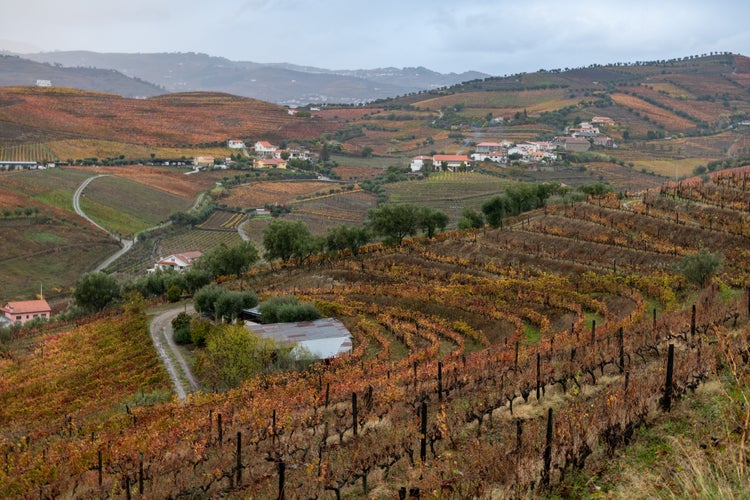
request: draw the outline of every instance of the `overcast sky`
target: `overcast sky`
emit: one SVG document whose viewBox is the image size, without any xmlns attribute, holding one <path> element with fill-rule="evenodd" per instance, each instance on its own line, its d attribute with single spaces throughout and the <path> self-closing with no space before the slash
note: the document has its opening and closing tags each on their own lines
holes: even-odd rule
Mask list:
<svg viewBox="0 0 750 500">
<path fill-rule="evenodd" d="M 334 69 L 422 66 L 441 72 L 480 71 L 496 75 L 615 62 L 662 59 L 720 51 L 750 55 L 750 4 L 747 0 L 513 0 L 86 0 L 0 0 L 0 49 L 22 52 L 62 50 L 88 50 L 102 52 L 199 52 L 239 61 L 284 62 Z"/>
</svg>

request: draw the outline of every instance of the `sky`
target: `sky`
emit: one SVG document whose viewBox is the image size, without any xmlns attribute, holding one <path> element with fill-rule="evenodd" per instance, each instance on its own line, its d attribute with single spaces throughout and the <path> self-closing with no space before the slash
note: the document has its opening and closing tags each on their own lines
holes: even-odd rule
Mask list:
<svg viewBox="0 0 750 500">
<path fill-rule="evenodd" d="M 23 53 L 60 50 L 87 50 L 99 52 L 198 52 L 233 60 L 266 63 L 289 63 L 331 69 L 362 69 L 423 66 L 442 73 L 473 70 L 499 76 L 525 72 L 620 62 L 648 61 L 727 51 L 750 56 L 750 3 L 746 0 L 514 0 L 43 0 L 0 0 L 0 49 Z"/>
</svg>

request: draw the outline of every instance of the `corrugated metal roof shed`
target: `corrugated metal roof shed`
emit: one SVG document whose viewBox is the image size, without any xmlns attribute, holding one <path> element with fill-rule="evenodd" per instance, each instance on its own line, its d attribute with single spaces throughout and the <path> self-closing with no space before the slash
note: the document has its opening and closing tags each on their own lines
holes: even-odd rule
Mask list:
<svg viewBox="0 0 750 500">
<path fill-rule="evenodd" d="M 298 347 L 304 347 L 314 356 L 319 359 L 333 358 L 351 352 L 352 348 L 351 335 L 347 328 L 339 321 L 333 318 L 326 318 L 313 321 L 294 323 L 279 323 L 262 325 L 251 323 L 245 323 L 249 329 L 262 337 L 271 339 L 278 343 L 287 345 L 296 343 Z"/>
</svg>

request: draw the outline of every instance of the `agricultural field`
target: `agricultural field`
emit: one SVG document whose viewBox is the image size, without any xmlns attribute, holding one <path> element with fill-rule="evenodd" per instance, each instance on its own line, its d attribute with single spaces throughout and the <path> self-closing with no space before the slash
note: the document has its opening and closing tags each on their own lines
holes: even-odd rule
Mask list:
<svg viewBox="0 0 750 500">
<path fill-rule="evenodd" d="M 135 144 L 181 148 L 212 142 L 224 142 L 230 137 L 264 137 L 270 140 L 289 138 L 303 139 L 316 137 L 339 128 L 337 123 L 320 119 L 291 117 L 283 107 L 252 99 L 216 93 L 187 93 L 163 95 L 147 99 L 127 99 L 115 95 L 59 88 L 7 87 L 0 90 L 0 99 L 11 104 L 0 108 L 0 119 L 5 123 L 6 135 L 11 135 L 13 127 L 18 126 L 18 137 L 22 137 L 29 128 L 54 131 L 55 139 L 67 136 Z"/>
<path fill-rule="evenodd" d="M 706 165 L 710 160 L 703 158 L 688 158 L 680 160 L 637 160 L 633 162 L 635 170 L 641 170 L 653 173 L 662 177 L 675 179 L 680 178 L 691 177 L 696 167 L 700 165 Z"/>
<path fill-rule="evenodd" d="M 480 209 L 483 202 L 500 193 L 512 182 L 510 180 L 474 172 L 456 173 L 442 172 L 431 174 L 427 179 L 406 181 L 385 185 L 385 189 L 391 203 L 409 203 L 441 209 L 449 216 L 452 225 L 456 224 L 463 208 Z"/>
<path fill-rule="evenodd" d="M 225 204 L 232 207 L 253 208 L 261 208 L 267 204 L 273 205 L 278 204 L 283 206 L 303 197 L 326 193 L 330 189 L 338 186 L 334 184 L 320 181 L 261 181 L 252 182 L 231 188 L 228 195 L 220 200 Z"/>
<path fill-rule="evenodd" d="M 242 240 L 237 232 L 218 231 L 194 229 L 166 237 L 158 243 L 156 253 L 160 256 L 164 256 L 175 253 L 198 250 L 196 251 L 206 252 L 221 245 L 222 243 L 228 246 L 233 246 L 241 242 Z"/>
<path fill-rule="evenodd" d="M 126 160 L 135 159 L 141 160 L 151 158 L 152 153 L 157 158 L 183 158 L 188 159 L 199 156 L 213 156 L 217 158 L 224 158 L 235 152 L 225 147 L 199 148 L 184 148 L 164 147 L 156 145 L 148 145 L 120 142 L 98 139 L 70 139 L 66 140 L 53 141 L 46 145 L 60 160 L 94 158 L 102 159 L 107 158 L 118 158 L 122 154 Z"/>
<path fill-rule="evenodd" d="M 0 161 L 36 161 L 42 163 L 57 161 L 60 158 L 49 148 L 47 144 L 39 143 L 28 143 L 26 144 L 0 147 Z"/>
<path fill-rule="evenodd" d="M 38 206 L 42 213 L 54 216 L 65 216 L 78 218 L 74 213 L 72 203 L 73 194 L 77 188 L 89 175 L 83 172 L 56 168 L 43 171 L 26 171 L 3 174 L 0 186 L 0 193 L 10 193 L 15 197 L 21 196 L 27 198 L 30 205 Z"/>
<path fill-rule="evenodd" d="M 361 225 L 366 220 L 368 209 L 376 207 L 376 195 L 360 190 L 352 191 L 344 191 L 300 201 L 292 204 L 293 214 L 304 219 L 318 218 L 334 223 L 346 223 L 352 225 Z"/>
<path fill-rule="evenodd" d="M 667 131 L 679 132 L 695 128 L 696 123 L 685 118 L 679 116 L 672 112 L 649 103 L 637 97 L 630 95 L 618 93 L 614 93 L 611 98 L 619 105 L 625 107 L 641 114 L 655 124 L 653 128 L 655 129 L 660 125 L 664 127 Z"/>
<path fill-rule="evenodd" d="M 119 249 L 119 245 L 110 238 L 84 224 L 80 225 L 75 222 L 32 216 L 19 218 L 0 218 L 0 232 L 2 236 L 2 253 L 0 257 L 0 276 L 2 276 L 2 296 L 0 300 L 17 300 L 32 299 L 42 288 L 46 297 L 57 298 L 67 295 L 82 273 L 90 271 L 105 258 Z"/>
<path fill-rule="evenodd" d="M 236 232 L 238 227 L 248 216 L 242 212 L 236 212 L 225 210 L 214 210 L 210 217 L 205 221 L 197 226 L 200 229 L 207 230 Z"/>
<path fill-rule="evenodd" d="M 359 160 L 348 158 L 341 161 L 346 162 L 333 168 L 333 171 L 344 181 L 356 182 L 368 179 L 373 179 L 382 173 L 382 168 L 361 164 Z"/>
<path fill-rule="evenodd" d="M 90 217 L 104 227 L 115 233 L 126 235 L 134 235 L 141 231 L 168 221 L 170 214 L 190 208 L 193 204 L 193 198 L 177 196 L 129 179 L 112 176 L 104 176 L 96 179 L 87 186 L 81 197 L 81 208 Z"/>
<path fill-rule="evenodd" d="M 134 408 L 152 398 L 156 401 L 170 400 L 168 379 L 148 335 L 145 312 L 122 314 L 111 314 L 79 327 L 70 324 L 59 333 L 39 338 L 30 350 L 15 353 L 17 358 L 0 360 L 0 445 L 5 449 L 45 435 L 95 435 L 99 431 L 98 424 L 120 415 L 127 404 Z M 11 490 L 19 487 L 19 477 L 13 478 L 1 473 L 0 482 Z M 73 448 L 66 453 L 69 459 L 79 455 Z M 54 390 L 50 390 L 49 383 L 54 379 Z M 7 488 L 3 496 L 10 497 Z"/>
<path fill-rule="evenodd" d="M 226 175 L 226 171 L 208 171 L 190 175 L 184 175 L 189 170 L 173 167 L 159 167 L 140 165 L 133 165 L 129 166 L 87 167 L 64 167 L 68 170 L 87 172 L 90 176 L 100 174 L 121 177 L 182 198 L 195 198 L 201 193 L 214 187 L 216 181 Z"/>
</svg>

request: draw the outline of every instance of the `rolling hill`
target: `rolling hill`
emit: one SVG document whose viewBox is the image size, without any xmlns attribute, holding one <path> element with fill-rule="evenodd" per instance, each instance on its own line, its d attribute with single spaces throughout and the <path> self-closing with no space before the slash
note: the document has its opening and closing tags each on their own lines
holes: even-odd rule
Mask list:
<svg viewBox="0 0 750 500">
<path fill-rule="evenodd" d="M 33 61 L 17 56 L 0 54 L 0 87 L 30 86 L 36 84 L 38 80 L 46 80 L 57 86 L 74 88 L 84 90 L 116 94 L 126 97 L 148 97 L 162 94 L 166 91 L 157 85 L 131 77 L 125 75 L 113 69 L 101 69 L 90 67 L 67 68 L 57 64 L 38 62 Z"/>
<path fill-rule="evenodd" d="M 479 72 L 442 74 L 423 68 L 384 68 L 368 70 L 332 70 L 287 64 L 265 64 L 250 62 L 239 62 L 198 53 L 163 53 L 147 54 L 101 53 L 81 51 L 58 51 L 23 55 L 31 60 L 62 65 L 66 67 L 91 67 L 115 70 L 156 84 L 171 92 L 201 91 L 222 92 L 288 105 L 318 104 L 327 102 L 344 103 L 360 103 L 453 84 L 463 81 L 489 76 Z"/>
<path fill-rule="evenodd" d="M 89 92 L 59 87 L 0 87 L 0 118 L 3 145 L 17 144 L 30 141 L 43 142 L 65 138 L 100 139 L 123 143 L 172 146 L 219 142 L 223 144 L 230 137 L 282 140 L 288 138 L 311 138 L 339 127 L 335 124 L 318 118 L 293 117 L 281 106 L 253 99 L 218 93 L 186 93 L 166 94 L 146 99 L 130 99 L 111 94 Z"/>
</svg>

